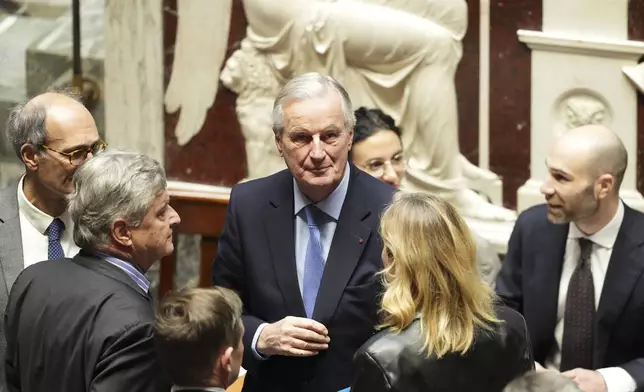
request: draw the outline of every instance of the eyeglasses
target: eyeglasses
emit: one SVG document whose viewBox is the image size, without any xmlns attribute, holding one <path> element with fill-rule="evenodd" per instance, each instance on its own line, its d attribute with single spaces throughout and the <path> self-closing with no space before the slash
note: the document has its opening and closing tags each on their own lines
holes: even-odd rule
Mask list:
<svg viewBox="0 0 644 392">
<path fill-rule="evenodd" d="M 56 150 L 46 145 L 41 145 L 42 148 L 55 152 L 59 154 L 68 158 L 70 164 L 74 166 L 78 166 L 84 162 L 90 152 L 94 155 L 96 155 L 103 151 L 107 148 L 108 144 L 101 139 L 93 144 L 89 147 L 83 147 L 68 153 Z"/>
<path fill-rule="evenodd" d="M 385 174 L 386 170 L 386 165 L 390 165 L 395 171 L 401 171 L 405 169 L 405 164 L 404 159 L 402 154 L 396 156 L 389 160 L 375 160 L 368 163 L 363 166 L 363 170 L 376 177 L 381 177 Z"/>
</svg>

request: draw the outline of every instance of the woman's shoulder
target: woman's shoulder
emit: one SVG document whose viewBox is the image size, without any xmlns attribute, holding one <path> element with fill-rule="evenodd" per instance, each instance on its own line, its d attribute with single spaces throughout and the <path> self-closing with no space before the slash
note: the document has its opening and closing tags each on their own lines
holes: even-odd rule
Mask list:
<svg viewBox="0 0 644 392">
<path fill-rule="evenodd" d="M 507 331 L 515 331 L 523 335 L 527 334 L 526 333 L 526 325 L 525 320 L 521 314 L 514 310 L 501 304 L 497 304 L 495 307 L 495 313 L 500 322 L 499 327 Z"/>
<path fill-rule="evenodd" d="M 417 351 L 422 345 L 422 340 L 420 336 L 420 321 L 416 318 L 409 326 L 402 331 L 398 332 L 393 332 L 389 329 L 382 330 L 374 335 L 366 342 L 362 346 L 356 353 L 356 358 L 363 356 L 369 357 L 377 362 L 382 366 L 386 366 L 386 362 L 390 359 L 396 358 L 406 351 L 412 350 Z"/>
</svg>

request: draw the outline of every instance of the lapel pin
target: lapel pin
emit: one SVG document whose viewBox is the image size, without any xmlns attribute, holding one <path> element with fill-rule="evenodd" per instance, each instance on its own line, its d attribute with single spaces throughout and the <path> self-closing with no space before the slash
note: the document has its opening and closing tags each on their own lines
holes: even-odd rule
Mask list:
<svg viewBox="0 0 644 392">
<path fill-rule="evenodd" d="M 359 238 L 359 242 L 361 245 L 364 241 L 362 238 Z"/>
</svg>

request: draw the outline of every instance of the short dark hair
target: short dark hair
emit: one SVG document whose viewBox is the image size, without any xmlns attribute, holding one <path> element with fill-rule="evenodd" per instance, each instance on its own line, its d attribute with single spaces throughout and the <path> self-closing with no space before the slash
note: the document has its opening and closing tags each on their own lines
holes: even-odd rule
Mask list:
<svg viewBox="0 0 644 392">
<path fill-rule="evenodd" d="M 242 303 L 238 295 L 226 288 L 215 287 L 211 288 L 188 288 L 168 294 L 162 301 L 157 312 L 155 327 L 155 338 L 159 359 L 164 369 L 170 376 L 173 383 L 177 385 L 206 385 L 212 376 L 214 363 L 224 349 L 231 346 L 237 350 L 243 331 L 243 326 L 241 318 Z"/>
<path fill-rule="evenodd" d="M 360 107 L 355 111 L 356 123 L 354 128 L 353 143 L 356 144 L 368 138 L 379 131 L 388 130 L 392 130 L 399 138 L 401 135 L 401 131 L 396 125 L 394 119 L 379 109 L 371 109 L 364 107 Z"/>
</svg>

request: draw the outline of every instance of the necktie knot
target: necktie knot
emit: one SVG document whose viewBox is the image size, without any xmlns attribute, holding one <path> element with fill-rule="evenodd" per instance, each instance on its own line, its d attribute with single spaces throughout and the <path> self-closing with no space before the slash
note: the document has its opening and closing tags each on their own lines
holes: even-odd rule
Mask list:
<svg viewBox="0 0 644 392">
<path fill-rule="evenodd" d="M 323 219 L 322 216 L 322 211 L 312 204 L 308 205 L 304 207 L 308 226 L 313 227 L 311 226 L 317 227 L 321 224 Z"/>
<path fill-rule="evenodd" d="M 55 218 L 48 227 L 46 233 L 50 241 L 59 241 L 62 234 L 65 229 L 65 225 L 63 221 L 59 218 Z"/>
<path fill-rule="evenodd" d="M 579 261 L 582 265 L 588 262 L 592 251 L 592 247 L 593 243 L 592 241 L 586 238 L 580 238 L 579 240 L 580 252 L 580 257 Z"/>
</svg>

